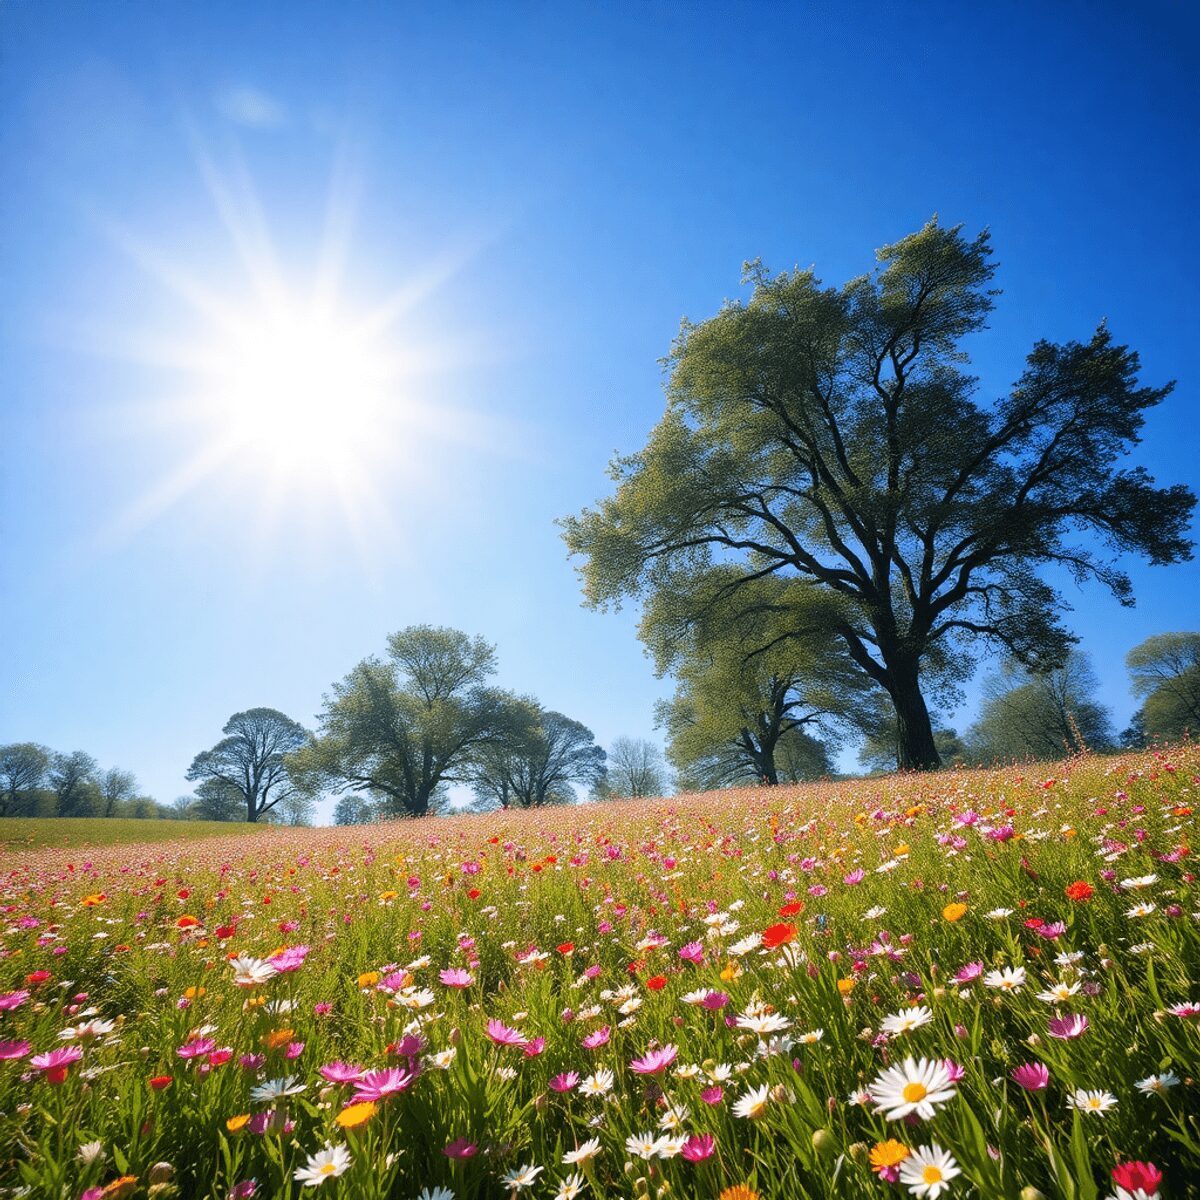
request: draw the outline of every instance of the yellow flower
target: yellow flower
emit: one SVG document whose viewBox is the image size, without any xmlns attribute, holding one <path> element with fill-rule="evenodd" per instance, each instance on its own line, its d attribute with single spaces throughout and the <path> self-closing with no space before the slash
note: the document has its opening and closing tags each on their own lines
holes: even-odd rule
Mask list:
<svg viewBox="0 0 1200 1200">
<path fill-rule="evenodd" d="M 725 982 L 730 982 L 740 977 L 742 973 L 741 968 L 731 962 L 720 972 L 720 979 Z"/>
<path fill-rule="evenodd" d="M 908 855 L 910 852 L 910 848 L 907 843 L 902 843 L 894 849 L 894 857 L 902 857 Z"/>
<path fill-rule="evenodd" d="M 377 1104 L 371 1100 L 350 1105 L 340 1111 L 335 1119 L 337 1125 L 345 1129 L 356 1128 L 366 1123 L 377 1111 Z"/>
<path fill-rule="evenodd" d="M 81 904 L 88 907 L 95 906 L 102 904 L 106 901 L 107 897 L 102 893 L 86 895 L 82 900 Z"/>
<path fill-rule="evenodd" d="M 386 890 L 380 894 L 379 899 L 384 902 L 390 901 L 396 899 L 398 895 L 398 892 L 394 890 Z"/>
<path fill-rule="evenodd" d="M 957 922 L 966 914 L 968 907 L 965 903 L 957 902 L 952 902 L 944 907 L 942 911 L 942 915 L 945 920 L 949 922 Z"/>
<path fill-rule="evenodd" d="M 760 1195 L 745 1184 L 738 1184 L 722 1191 L 719 1196 L 719 1200 L 760 1200 Z"/>
<path fill-rule="evenodd" d="M 247 1125 L 250 1119 L 250 1114 L 242 1114 L 227 1119 L 225 1123 L 228 1131 L 234 1133 L 238 1132 Z"/>
<path fill-rule="evenodd" d="M 357 987 L 362 988 L 372 987 L 378 982 L 380 977 L 378 972 L 372 971 L 360 974 L 357 978 Z"/>
<path fill-rule="evenodd" d="M 193 1000 L 206 994 L 206 989 L 202 986 L 198 987 L 192 986 L 185 989 L 183 994 L 186 999 Z"/>
<path fill-rule="evenodd" d="M 906 1146 L 894 1139 L 889 1139 L 875 1145 L 869 1152 L 869 1160 L 874 1171 L 879 1172 L 885 1168 L 899 1165 L 910 1155 L 910 1151 Z"/>
<path fill-rule="evenodd" d="M 848 996 L 854 990 L 857 981 L 852 978 L 844 978 L 837 981 L 837 989 L 842 996 Z"/>
<path fill-rule="evenodd" d="M 263 1035 L 260 1040 L 266 1048 L 273 1050 L 285 1045 L 293 1040 L 295 1031 L 291 1028 L 286 1028 L 278 1030 L 271 1031 Z"/>
</svg>

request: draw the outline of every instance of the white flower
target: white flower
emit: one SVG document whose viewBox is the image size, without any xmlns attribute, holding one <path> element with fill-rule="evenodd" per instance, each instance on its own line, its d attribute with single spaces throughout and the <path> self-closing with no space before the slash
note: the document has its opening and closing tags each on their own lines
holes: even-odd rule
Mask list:
<svg viewBox="0 0 1200 1200">
<path fill-rule="evenodd" d="M 562 1162 L 566 1165 L 574 1165 L 586 1162 L 597 1156 L 600 1150 L 600 1141 L 596 1138 L 591 1138 L 574 1149 L 564 1154 Z"/>
<path fill-rule="evenodd" d="M 115 1022 L 108 1020 L 91 1020 L 67 1028 L 61 1031 L 58 1036 L 63 1040 L 88 1040 L 100 1037 L 112 1032 L 115 1027 Z"/>
<path fill-rule="evenodd" d="M 1068 1098 L 1068 1108 L 1082 1112 L 1100 1116 L 1117 1106 L 1117 1098 L 1108 1092 L 1100 1090 L 1088 1090 L 1080 1088 L 1075 1090 Z"/>
<path fill-rule="evenodd" d="M 797 1041 L 801 1044 L 814 1044 L 822 1040 L 824 1036 L 824 1029 L 818 1029 L 799 1035 Z"/>
<path fill-rule="evenodd" d="M 1171 1088 L 1179 1084 L 1179 1077 L 1172 1072 L 1168 1071 L 1160 1074 L 1153 1074 L 1144 1079 L 1137 1082 L 1135 1086 L 1144 1094 L 1162 1096 Z"/>
<path fill-rule="evenodd" d="M 779 1014 L 773 1014 L 753 1015 L 747 1014 L 738 1017 L 736 1022 L 738 1027 L 760 1035 L 768 1034 L 782 1031 L 790 1027 L 791 1021 Z"/>
<path fill-rule="evenodd" d="M 726 949 L 732 957 L 741 957 L 761 947 L 761 935 L 756 933 L 747 936 L 732 944 Z"/>
<path fill-rule="evenodd" d="M 749 1091 L 736 1101 L 733 1107 L 733 1112 L 735 1116 L 748 1119 L 756 1119 L 762 1116 L 767 1106 L 769 1100 L 770 1084 L 765 1084 L 760 1087 Z"/>
<path fill-rule="evenodd" d="M 930 1023 L 933 1019 L 932 1011 L 926 1005 L 903 1010 L 899 1013 L 887 1016 L 881 1023 L 881 1029 L 886 1033 L 897 1036 Z"/>
<path fill-rule="evenodd" d="M 1152 914 L 1156 911 L 1156 906 L 1152 903 L 1140 903 L 1127 910 L 1126 915 L 1131 918 L 1141 918 L 1146 917 Z"/>
<path fill-rule="evenodd" d="M 229 961 L 234 971 L 234 983 L 242 987 L 253 987 L 267 982 L 277 974 L 276 968 L 266 961 L 247 955 L 239 955 Z"/>
<path fill-rule="evenodd" d="M 102 1141 L 97 1140 L 81 1144 L 77 1152 L 77 1157 L 86 1165 L 91 1165 L 95 1163 L 104 1161 L 106 1154 Z"/>
<path fill-rule="evenodd" d="M 250 1095 L 252 1100 L 260 1102 L 273 1102 L 305 1091 L 307 1085 L 299 1081 L 295 1075 L 282 1078 L 272 1079 L 252 1088 Z"/>
<path fill-rule="evenodd" d="M 688 1139 L 686 1134 L 681 1136 L 677 1134 L 673 1136 L 667 1135 L 658 1138 L 655 1144 L 657 1157 L 661 1159 L 668 1159 L 678 1156 L 681 1152 Z"/>
<path fill-rule="evenodd" d="M 940 1061 L 907 1057 L 902 1064 L 883 1070 L 869 1086 L 869 1093 L 878 1113 L 884 1113 L 890 1121 L 900 1119 L 914 1112 L 923 1119 L 931 1119 L 938 1105 L 946 1103 L 957 1094 L 948 1071 Z"/>
<path fill-rule="evenodd" d="M 1120 882 L 1120 886 L 1125 889 L 1136 890 L 1147 888 L 1153 885 L 1158 879 L 1157 873 L 1144 876 L 1124 879 Z"/>
<path fill-rule="evenodd" d="M 912 1195 L 934 1200 L 950 1187 L 948 1181 L 961 1173 L 952 1155 L 935 1143 L 915 1148 L 899 1166 L 900 1182 L 907 1186 Z"/>
<path fill-rule="evenodd" d="M 663 1114 L 659 1120 L 659 1128 L 665 1131 L 676 1132 L 683 1127 L 689 1116 L 689 1111 L 686 1106 L 672 1105 Z"/>
<path fill-rule="evenodd" d="M 1078 982 L 1069 984 L 1060 982 L 1051 985 L 1044 991 L 1037 994 L 1036 998 L 1047 1003 L 1054 1004 L 1064 1003 L 1079 992 L 1081 986 Z"/>
<path fill-rule="evenodd" d="M 707 1078 L 713 1083 L 722 1083 L 730 1079 L 733 1073 L 733 1067 L 725 1063 L 720 1063 L 705 1071 Z"/>
<path fill-rule="evenodd" d="M 874 906 L 868 910 L 863 915 L 862 920 L 867 921 L 872 921 L 877 919 L 885 914 L 887 909 L 881 906 Z"/>
<path fill-rule="evenodd" d="M 542 1173 L 543 1167 L 528 1164 L 520 1168 L 512 1170 L 505 1176 L 503 1181 L 507 1187 L 514 1191 L 520 1190 L 531 1187 L 535 1181 L 538 1174 Z"/>
<path fill-rule="evenodd" d="M 1064 951 L 1055 957 L 1054 962 L 1061 966 L 1073 966 L 1086 957 L 1082 951 Z"/>
<path fill-rule="evenodd" d="M 427 1061 L 433 1066 L 440 1069 L 448 1070 L 455 1059 L 457 1051 L 455 1047 L 449 1047 L 426 1057 Z"/>
<path fill-rule="evenodd" d="M 341 1176 L 350 1168 L 352 1161 L 351 1155 L 344 1145 L 327 1144 L 321 1151 L 309 1157 L 305 1166 L 296 1169 L 293 1178 L 307 1186 L 319 1186 L 328 1178 Z"/>
<path fill-rule="evenodd" d="M 577 1172 L 561 1180 L 554 1195 L 554 1200 L 574 1200 L 580 1193 L 584 1185 L 583 1177 Z"/>
<path fill-rule="evenodd" d="M 602 1068 L 584 1079 L 578 1088 L 584 1095 L 593 1096 L 603 1096 L 612 1090 L 614 1079 L 612 1071 L 606 1068 Z"/>
<path fill-rule="evenodd" d="M 626 1149 L 630 1155 L 646 1160 L 656 1157 L 658 1150 L 658 1139 L 648 1132 L 629 1136 L 626 1140 Z"/>
<path fill-rule="evenodd" d="M 1017 993 L 1026 981 L 1026 971 L 1022 966 L 1000 970 L 993 970 L 984 976 L 983 981 L 986 986 L 1012 993 Z"/>
<path fill-rule="evenodd" d="M 1002 920 L 1012 915 L 1014 910 L 1007 908 L 998 908 L 991 911 L 986 914 L 987 918 L 993 920 Z"/>
<path fill-rule="evenodd" d="M 451 1189 L 440 1186 L 437 1186 L 431 1189 L 427 1187 L 423 1189 L 416 1198 L 416 1200 L 455 1200 L 455 1194 Z"/>
</svg>

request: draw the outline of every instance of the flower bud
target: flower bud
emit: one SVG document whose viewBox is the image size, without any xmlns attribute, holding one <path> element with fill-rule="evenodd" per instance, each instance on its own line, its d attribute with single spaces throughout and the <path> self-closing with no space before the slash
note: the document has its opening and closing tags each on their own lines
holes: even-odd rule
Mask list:
<svg viewBox="0 0 1200 1200">
<path fill-rule="evenodd" d="M 174 1175 L 174 1169 L 171 1163 L 160 1161 L 151 1167 L 148 1174 L 148 1179 L 151 1184 L 156 1184 L 170 1182 Z"/>
<path fill-rule="evenodd" d="M 1046 1200 L 1044 1194 L 1037 1188 L 1031 1185 L 1027 1185 L 1020 1191 L 1020 1200 Z"/>
<path fill-rule="evenodd" d="M 867 1165 L 869 1161 L 869 1148 L 865 1142 L 855 1142 L 850 1145 L 848 1149 L 848 1154 L 852 1161 L 859 1165 Z"/>
<path fill-rule="evenodd" d="M 819 1128 L 813 1131 L 812 1138 L 812 1145 L 814 1150 L 819 1156 L 827 1158 L 834 1157 L 837 1152 L 837 1144 L 832 1134 L 827 1129 Z"/>
</svg>

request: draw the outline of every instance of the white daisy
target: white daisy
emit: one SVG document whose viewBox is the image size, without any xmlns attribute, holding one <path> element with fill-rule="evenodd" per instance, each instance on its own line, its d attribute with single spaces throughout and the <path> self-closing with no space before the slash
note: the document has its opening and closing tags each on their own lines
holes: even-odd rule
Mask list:
<svg viewBox="0 0 1200 1200">
<path fill-rule="evenodd" d="M 1060 982 L 1051 985 L 1045 990 L 1037 994 L 1036 998 L 1044 1002 L 1052 1004 L 1064 1003 L 1079 992 L 1081 986 L 1078 982 L 1069 984 Z"/>
<path fill-rule="evenodd" d="M 625 1141 L 626 1150 L 631 1155 L 646 1160 L 656 1157 L 658 1149 L 658 1139 L 649 1132 L 629 1136 Z"/>
<path fill-rule="evenodd" d="M 612 1090 L 614 1079 L 612 1071 L 606 1068 L 602 1068 L 584 1079 L 578 1088 L 584 1095 L 593 1096 L 603 1096 Z"/>
<path fill-rule="evenodd" d="M 306 1090 L 307 1085 L 299 1081 L 297 1076 L 290 1076 L 282 1078 L 271 1079 L 251 1089 L 250 1098 L 257 1102 L 275 1102 L 290 1096 L 299 1094 Z"/>
<path fill-rule="evenodd" d="M 1026 971 L 1022 966 L 1000 970 L 993 970 L 984 976 L 983 981 L 986 986 L 1012 993 L 1019 992 L 1026 981 Z"/>
<path fill-rule="evenodd" d="M 886 1017 L 881 1023 L 881 1029 L 885 1032 L 894 1036 L 903 1034 L 930 1023 L 933 1019 L 932 1011 L 927 1006 L 917 1006 Z"/>
<path fill-rule="evenodd" d="M 554 1195 L 554 1200 L 574 1200 L 578 1197 L 584 1186 L 584 1179 L 579 1173 L 575 1173 L 561 1180 Z"/>
<path fill-rule="evenodd" d="M 910 1154 L 899 1166 L 900 1182 L 907 1186 L 912 1195 L 934 1200 L 949 1188 L 949 1180 L 961 1173 L 952 1155 L 937 1144 L 933 1143 L 914 1148 Z"/>
<path fill-rule="evenodd" d="M 543 1168 L 532 1164 L 528 1164 L 522 1167 L 512 1170 L 505 1175 L 503 1181 L 505 1185 L 513 1191 L 522 1190 L 533 1186 L 537 1176 L 542 1172 Z"/>
<path fill-rule="evenodd" d="M 1137 1081 L 1136 1086 L 1139 1091 L 1147 1095 L 1165 1095 L 1169 1089 L 1179 1084 L 1179 1077 L 1172 1072 L 1168 1071 L 1160 1074 L 1152 1074 L 1143 1080 Z"/>
<path fill-rule="evenodd" d="M 591 1138 L 572 1150 L 565 1153 L 562 1160 L 565 1165 L 575 1165 L 587 1162 L 596 1157 L 600 1151 L 600 1141 L 596 1138 Z"/>
<path fill-rule="evenodd" d="M 305 1166 L 296 1169 L 293 1178 L 306 1186 L 313 1187 L 321 1185 L 326 1179 L 341 1176 L 351 1167 L 352 1159 L 348 1149 L 343 1145 L 328 1144 L 316 1154 L 309 1156 Z"/>
<path fill-rule="evenodd" d="M 931 1119 L 938 1105 L 948 1102 L 956 1095 L 955 1087 L 945 1066 L 939 1061 L 922 1058 L 918 1060 L 908 1057 L 900 1064 L 882 1071 L 869 1086 L 869 1093 L 878 1113 L 883 1113 L 891 1120 L 899 1120 L 912 1113 L 926 1120 Z"/>
<path fill-rule="evenodd" d="M 765 1084 L 758 1088 L 750 1090 L 737 1100 L 733 1106 L 733 1115 L 747 1119 L 756 1119 L 762 1116 L 768 1104 L 770 1088 L 770 1084 Z"/>
<path fill-rule="evenodd" d="M 277 974 L 276 968 L 266 961 L 247 955 L 239 955 L 229 961 L 234 971 L 234 984 L 243 987 L 253 987 L 266 983 Z"/>
<path fill-rule="evenodd" d="M 760 1035 L 768 1034 L 782 1031 L 790 1027 L 791 1021 L 780 1014 L 747 1015 L 738 1016 L 736 1023 L 738 1027 Z"/>
<path fill-rule="evenodd" d="M 1074 1110 L 1099 1116 L 1117 1107 L 1117 1098 L 1108 1092 L 1100 1090 L 1088 1090 L 1080 1088 L 1075 1090 L 1068 1098 L 1068 1107 Z"/>
</svg>

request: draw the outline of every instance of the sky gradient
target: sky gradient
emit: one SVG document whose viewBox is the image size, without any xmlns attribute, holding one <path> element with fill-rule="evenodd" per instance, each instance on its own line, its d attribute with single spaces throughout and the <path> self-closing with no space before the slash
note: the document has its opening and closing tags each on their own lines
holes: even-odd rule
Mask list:
<svg viewBox="0 0 1200 1200">
<path fill-rule="evenodd" d="M 930 218 L 991 229 L 1003 292 L 988 330 L 969 345 L 984 396 L 1007 388 L 1035 339 L 1086 338 L 1102 318 L 1142 355 L 1144 381 L 1179 380 L 1175 393 L 1150 417 L 1138 456 L 1160 482 L 1199 485 L 1195 332 L 1200 314 L 1193 230 L 1200 194 L 1195 10 L 1186 4 L 782 5 L 66 4 L 0 6 L 0 257 L 4 303 L 0 337 L 0 642 L 0 741 L 33 740 L 135 770 L 144 789 L 166 803 L 189 789 L 183 773 L 234 710 L 269 704 L 311 726 L 327 687 L 408 623 L 451 624 L 498 644 L 501 683 L 587 723 L 604 745 L 620 734 L 651 736 L 654 700 L 667 694 L 634 638 L 635 615 L 587 612 L 553 520 L 608 493 L 607 459 L 639 448 L 663 409 L 661 363 L 682 316 L 702 319 L 739 292 L 740 263 L 758 256 L 774 269 L 811 264 L 832 284 L 871 269 L 874 250 Z M 341 307 L 377 317 L 377 346 L 403 365 L 403 414 L 374 440 L 360 479 L 348 490 L 313 471 L 276 478 L 249 454 L 214 464 L 212 423 L 194 413 L 195 364 L 217 315 L 251 312 L 265 270 L 292 295 L 335 277 Z M 1149 633 L 1197 627 L 1200 565 L 1152 569 L 1130 562 L 1139 604 L 1126 611 L 1096 588 L 1071 592 L 1070 624 L 1092 656 L 1119 728 L 1133 711 L 1122 656 Z M 976 685 L 955 723 L 969 724 Z"/>
</svg>

